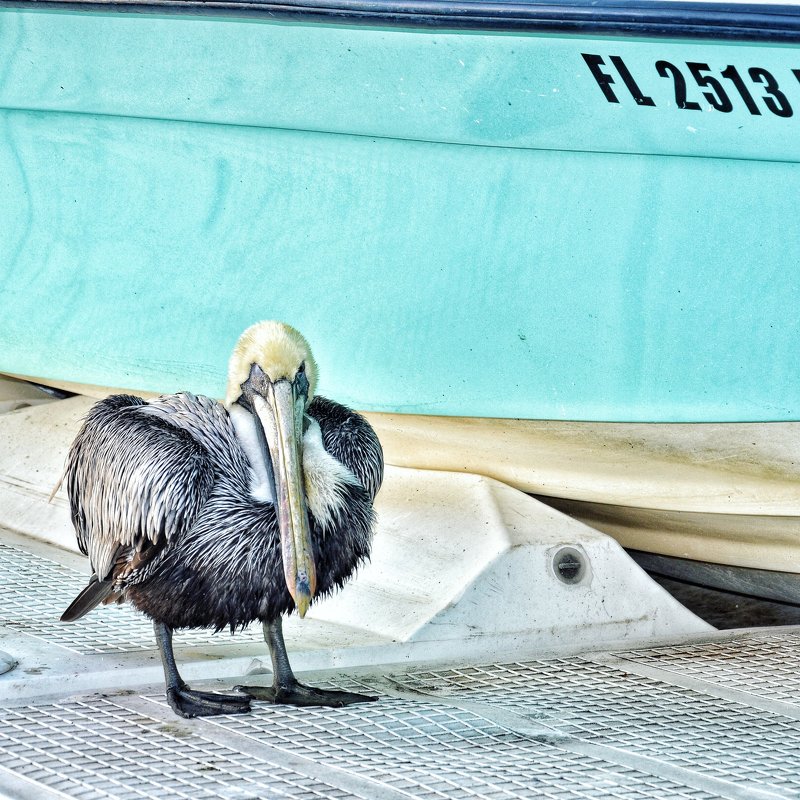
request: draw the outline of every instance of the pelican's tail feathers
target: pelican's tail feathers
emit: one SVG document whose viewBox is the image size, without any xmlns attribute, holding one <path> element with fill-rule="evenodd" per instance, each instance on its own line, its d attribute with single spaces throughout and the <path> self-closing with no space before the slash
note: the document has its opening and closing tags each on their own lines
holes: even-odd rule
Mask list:
<svg viewBox="0 0 800 800">
<path fill-rule="evenodd" d="M 99 581 L 93 575 L 88 585 L 82 590 L 65 611 L 59 619 L 63 622 L 71 622 L 79 619 L 100 604 L 108 600 L 114 592 L 114 582 L 109 580 Z"/>
</svg>

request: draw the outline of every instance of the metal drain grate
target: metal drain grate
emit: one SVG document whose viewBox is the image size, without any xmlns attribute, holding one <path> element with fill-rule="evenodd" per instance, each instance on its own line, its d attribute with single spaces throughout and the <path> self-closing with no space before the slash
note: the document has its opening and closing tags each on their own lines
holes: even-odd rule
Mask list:
<svg viewBox="0 0 800 800">
<path fill-rule="evenodd" d="M 182 727 L 126 709 L 106 700 L 94 699 L 89 703 L 67 703 L 7 710 L 0 713 L 0 745 L 4 768 L 77 800 L 115 799 L 128 800 L 175 798 L 198 800 L 205 798 L 235 798 L 239 800 L 261 800 L 265 798 L 301 798 L 305 800 L 344 800 L 358 796 L 296 773 L 277 763 L 242 753 Z"/>
<path fill-rule="evenodd" d="M 561 733 L 681 765 L 695 772 L 741 783 L 770 787 L 794 796 L 800 795 L 800 728 L 795 720 L 775 715 L 768 715 L 746 706 L 626 672 L 621 669 L 577 659 L 469 668 L 437 672 L 419 671 L 396 680 L 408 689 L 447 696 L 457 694 L 472 701 L 502 707 L 522 716 L 543 720 Z"/>
<path fill-rule="evenodd" d="M 751 638 L 737 638 L 724 641 L 665 647 L 618 653 L 619 657 L 679 674 L 691 676 L 700 680 L 747 692 L 754 695 L 800 706 L 800 672 L 797 667 L 800 662 L 800 633 L 782 633 Z"/>
<path fill-rule="evenodd" d="M 75 571 L 11 545 L 0 543 L 0 625 L 22 631 L 80 654 L 141 651 L 155 649 L 152 624 L 128 605 L 97 608 L 84 618 L 73 623 L 59 623 L 60 615 L 86 583 L 86 577 Z M 188 644 L 210 646 L 230 644 L 231 636 L 225 632 L 215 635 L 202 630 L 176 633 L 176 645 Z M 236 634 L 237 641 L 262 641 L 260 626 Z"/>
<path fill-rule="evenodd" d="M 640 771 L 573 754 L 507 729 L 472 712 L 431 703 L 386 699 L 375 703 L 335 710 L 311 708 L 303 710 L 279 707 L 257 707 L 252 715 L 216 718 L 209 722 L 297 755 L 311 756 L 318 762 L 353 772 L 420 800 L 542 798 L 557 800 L 653 800 L 710 800 L 718 795 L 681 785 Z M 297 728 L 304 729 L 303 741 L 298 741 Z"/>
</svg>

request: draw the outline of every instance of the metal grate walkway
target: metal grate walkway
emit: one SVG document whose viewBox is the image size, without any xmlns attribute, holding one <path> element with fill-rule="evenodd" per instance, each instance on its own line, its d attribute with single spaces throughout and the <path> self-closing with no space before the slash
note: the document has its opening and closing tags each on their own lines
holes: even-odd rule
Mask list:
<svg viewBox="0 0 800 800">
<path fill-rule="evenodd" d="M 143 651 L 153 649 L 153 627 L 147 619 L 129 606 L 101 607 L 92 612 L 92 616 L 67 625 L 53 624 L 86 583 L 86 574 L 8 543 L 0 543 L 0 625 L 23 629 L 27 633 L 80 654 Z M 230 643 L 230 634 L 217 635 L 202 630 L 177 633 L 176 640 L 182 643 L 212 646 Z M 261 633 L 258 625 L 237 634 L 238 640 L 261 641 Z"/>
<path fill-rule="evenodd" d="M 377 703 L 343 709 L 296 709 L 257 704 L 253 714 L 186 721 L 174 716 L 159 693 L 94 695 L 0 710 L 0 791 L 11 797 L 132 798 L 343 798 L 419 798 L 423 800 L 526 798 L 609 798 L 620 799 L 800 798 L 800 706 L 792 667 L 800 654 L 800 631 L 754 633 L 702 643 L 560 659 L 433 670 L 389 671 L 352 678 L 328 675 L 327 685 L 367 689 L 382 696 Z"/>
<path fill-rule="evenodd" d="M 800 628 L 717 634 L 683 643 L 515 662 L 423 668 L 416 666 L 364 668 L 304 676 L 305 681 L 379 694 L 378 702 L 344 709 L 297 709 L 254 703 L 253 714 L 194 720 L 179 719 L 167 706 L 160 686 L 152 685 L 159 671 L 149 623 L 129 609 L 107 608 L 76 625 L 60 627 L 53 621 L 84 581 L 81 574 L 39 552 L 8 542 L 0 545 L 0 648 L 15 653 L 20 666 L 0 677 L 0 796 L 24 800 L 61 798 L 130 800 L 299 798 L 306 800 L 505 800 L 535 798 L 558 800 L 757 800 L 800 797 Z M 185 636 L 182 654 L 187 671 L 194 664 L 205 678 L 213 661 L 229 679 L 205 685 L 229 687 L 242 681 L 244 659 L 233 659 L 231 639 L 198 632 Z M 243 635 L 255 653 L 267 654 L 257 630 Z M 246 681 L 270 681 L 256 670 Z M 113 688 L 90 694 L 85 686 Z"/>
</svg>

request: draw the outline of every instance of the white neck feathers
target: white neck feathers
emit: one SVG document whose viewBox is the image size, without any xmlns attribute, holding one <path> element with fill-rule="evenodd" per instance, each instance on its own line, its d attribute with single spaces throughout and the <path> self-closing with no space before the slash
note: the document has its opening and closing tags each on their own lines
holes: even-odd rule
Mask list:
<svg viewBox="0 0 800 800">
<path fill-rule="evenodd" d="M 262 502 L 275 503 L 273 482 L 270 478 L 270 470 L 265 460 L 259 433 L 256 426 L 260 424 L 251 413 L 235 403 L 228 411 L 238 439 L 248 459 L 250 466 L 250 494 L 253 499 Z"/>
<path fill-rule="evenodd" d="M 324 530 L 329 529 L 339 520 L 347 506 L 347 495 L 344 490 L 347 485 L 358 485 L 358 480 L 350 470 L 326 451 L 323 444 L 320 427 L 317 421 L 311 418 L 303 442 L 303 467 L 305 479 L 306 498 L 309 511 Z"/>
</svg>

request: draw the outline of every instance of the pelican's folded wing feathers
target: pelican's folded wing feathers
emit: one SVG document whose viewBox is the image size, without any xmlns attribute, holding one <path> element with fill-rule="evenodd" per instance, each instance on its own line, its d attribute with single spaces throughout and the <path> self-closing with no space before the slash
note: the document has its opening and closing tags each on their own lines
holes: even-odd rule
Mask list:
<svg viewBox="0 0 800 800">
<path fill-rule="evenodd" d="M 210 493 L 214 482 L 214 469 L 206 449 L 188 432 L 153 414 L 143 413 L 148 404 L 139 397 L 116 395 L 94 404 L 69 452 L 66 470 L 67 489 L 79 547 L 89 558 L 93 570 L 99 581 L 108 579 L 123 553 L 151 551 L 155 553 L 181 529 L 190 526 Z"/>
</svg>

